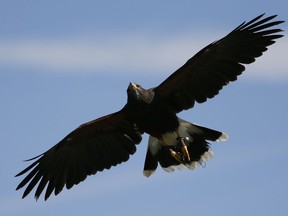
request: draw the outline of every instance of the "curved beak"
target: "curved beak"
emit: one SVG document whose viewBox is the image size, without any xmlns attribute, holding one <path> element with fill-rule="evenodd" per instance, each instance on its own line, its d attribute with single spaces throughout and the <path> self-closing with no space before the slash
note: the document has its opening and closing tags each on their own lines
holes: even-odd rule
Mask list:
<svg viewBox="0 0 288 216">
<path fill-rule="evenodd" d="M 139 87 L 134 83 L 130 82 L 129 84 L 129 88 L 137 89 Z"/>
</svg>

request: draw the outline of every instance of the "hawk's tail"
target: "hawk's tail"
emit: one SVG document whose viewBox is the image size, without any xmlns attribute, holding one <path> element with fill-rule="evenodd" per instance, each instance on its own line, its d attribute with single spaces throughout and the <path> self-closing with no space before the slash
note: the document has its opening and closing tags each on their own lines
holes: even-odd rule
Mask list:
<svg viewBox="0 0 288 216">
<path fill-rule="evenodd" d="M 215 141 L 223 141 L 227 140 L 228 136 L 224 133 L 217 131 L 204 127 L 190 123 L 179 118 L 180 125 L 178 131 L 182 132 L 181 136 L 188 139 L 185 141 L 189 155 L 190 156 L 189 161 L 185 160 L 181 161 L 172 156 L 171 150 L 177 153 L 180 152 L 179 145 L 179 140 L 175 139 L 175 145 L 171 146 L 165 145 L 161 140 L 151 136 L 149 138 L 149 142 L 146 157 L 144 168 L 144 175 L 148 177 L 155 171 L 159 162 L 165 171 L 170 172 L 174 171 L 176 169 L 193 169 L 201 165 L 203 166 L 204 162 L 211 158 L 213 154 L 212 150 L 209 148 L 209 144 L 206 140 Z"/>
</svg>

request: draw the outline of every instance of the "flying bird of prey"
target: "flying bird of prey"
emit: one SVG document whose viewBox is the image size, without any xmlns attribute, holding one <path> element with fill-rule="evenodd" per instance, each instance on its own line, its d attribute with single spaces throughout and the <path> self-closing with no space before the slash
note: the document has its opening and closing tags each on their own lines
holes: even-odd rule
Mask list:
<svg viewBox="0 0 288 216">
<path fill-rule="evenodd" d="M 248 22 L 244 22 L 223 38 L 212 43 L 201 50 L 157 87 L 146 89 L 135 83 L 130 83 L 127 90 L 127 103 L 121 110 L 81 125 L 69 134 L 61 141 L 44 153 L 29 160 L 32 164 L 15 176 L 27 175 L 16 188 L 26 187 L 22 198 L 26 197 L 35 186 L 36 188 L 35 196 L 37 200 L 45 188 L 45 200 L 49 198 L 52 192 L 56 195 L 60 193 L 65 186 L 69 189 L 84 180 L 88 175 L 92 175 L 128 160 L 130 156 L 136 152 L 136 145 L 140 143 L 143 133 L 150 134 L 144 168 L 144 175 L 148 177 L 154 172 L 159 164 L 168 172 L 185 168 L 192 169 L 202 164 L 212 156 L 212 152 L 209 147 L 208 141 L 224 141 L 229 137 L 224 133 L 191 123 L 177 117 L 176 113 L 192 108 L 195 102 L 202 103 L 218 94 L 222 87 L 235 80 L 245 69 L 244 64 L 249 64 L 253 62 L 266 51 L 267 47 L 275 43 L 275 39 L 282 38 L 281 29 L 271 28 L 285 21 L 274 21 L 275 15 L 264 18 L 262 14 Z"/>
</svg>

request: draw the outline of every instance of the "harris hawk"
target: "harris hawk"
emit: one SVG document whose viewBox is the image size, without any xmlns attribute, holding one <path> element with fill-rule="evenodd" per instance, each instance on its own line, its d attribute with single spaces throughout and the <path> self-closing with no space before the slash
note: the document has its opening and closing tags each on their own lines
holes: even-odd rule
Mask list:
<svg viewBox="0 0 288 216">
<path fill-rule="evenodd" d="M 154 172 L 159 164 L 168 172 L 178 169 L 193 169 L 207 160 L 212 156 L 208 141 L 224 141 L 229 137 L 224 133 L 191 123 L 177 117 L 177 113 L 192 108 L 195 102 L 202 103 L 218 94 L 222 87 L 235 80 L 245 69 L 244 65 L 252 63 L 266 51 L 267 47 L 275 43 L 275 39 L 280 38 L 284 35 L 278 34 L 283 30 L 276 28 L 270 28 L 285 21 L 274 21 L 275 15 L 264 18 L 264 13 L 248 22 L 244 22 L 223 38 L 212 43 L 201 50 L 157 87 L 146 89 L 135 83 L 130 83 L 127 90 L 127 104 L 119 111 L 81 125 L 50 149 L 42 154 L 26 161 L 34 161 L 26 168 L 15 176 L 26 175 L 15 190 L 25 187 L 22 199 L 27 196 L 36 187 L 35 196 L 37 200 L 43 191 L 45 191 L 44 200 L 48 199 L 52 192 L 56 195 L 60 193 L 64 187 L 68 189 L 85 180 L 88 175 L 92 175 L 128 160 L 130 156 L 136 152 L 136 145 L 141 142 L 142 134 L 146 133 L 150 135 L 148 143 L 147 153 L 144 165 L 144 175 L 148 177 Z"/>
</svg>

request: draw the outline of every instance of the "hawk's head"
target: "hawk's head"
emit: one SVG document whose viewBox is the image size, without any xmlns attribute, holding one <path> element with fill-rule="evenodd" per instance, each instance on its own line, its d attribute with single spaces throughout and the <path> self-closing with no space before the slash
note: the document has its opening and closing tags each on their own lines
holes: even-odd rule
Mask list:
<svg viewBox="0 0 288 216">
<path fill-rule="evenodd" d="M 145 90 L 147 89 L 141 88 L 143 87 L 138 84 L 134 83 L 130 83 L 127 89 L 128 103 L 135 103 L 135 102 L 140 104 L 141 103 L 146 103 L 150 104 L 153 99 L 154 95 L 154 91 L 151 89 Z"/>
</svg>

